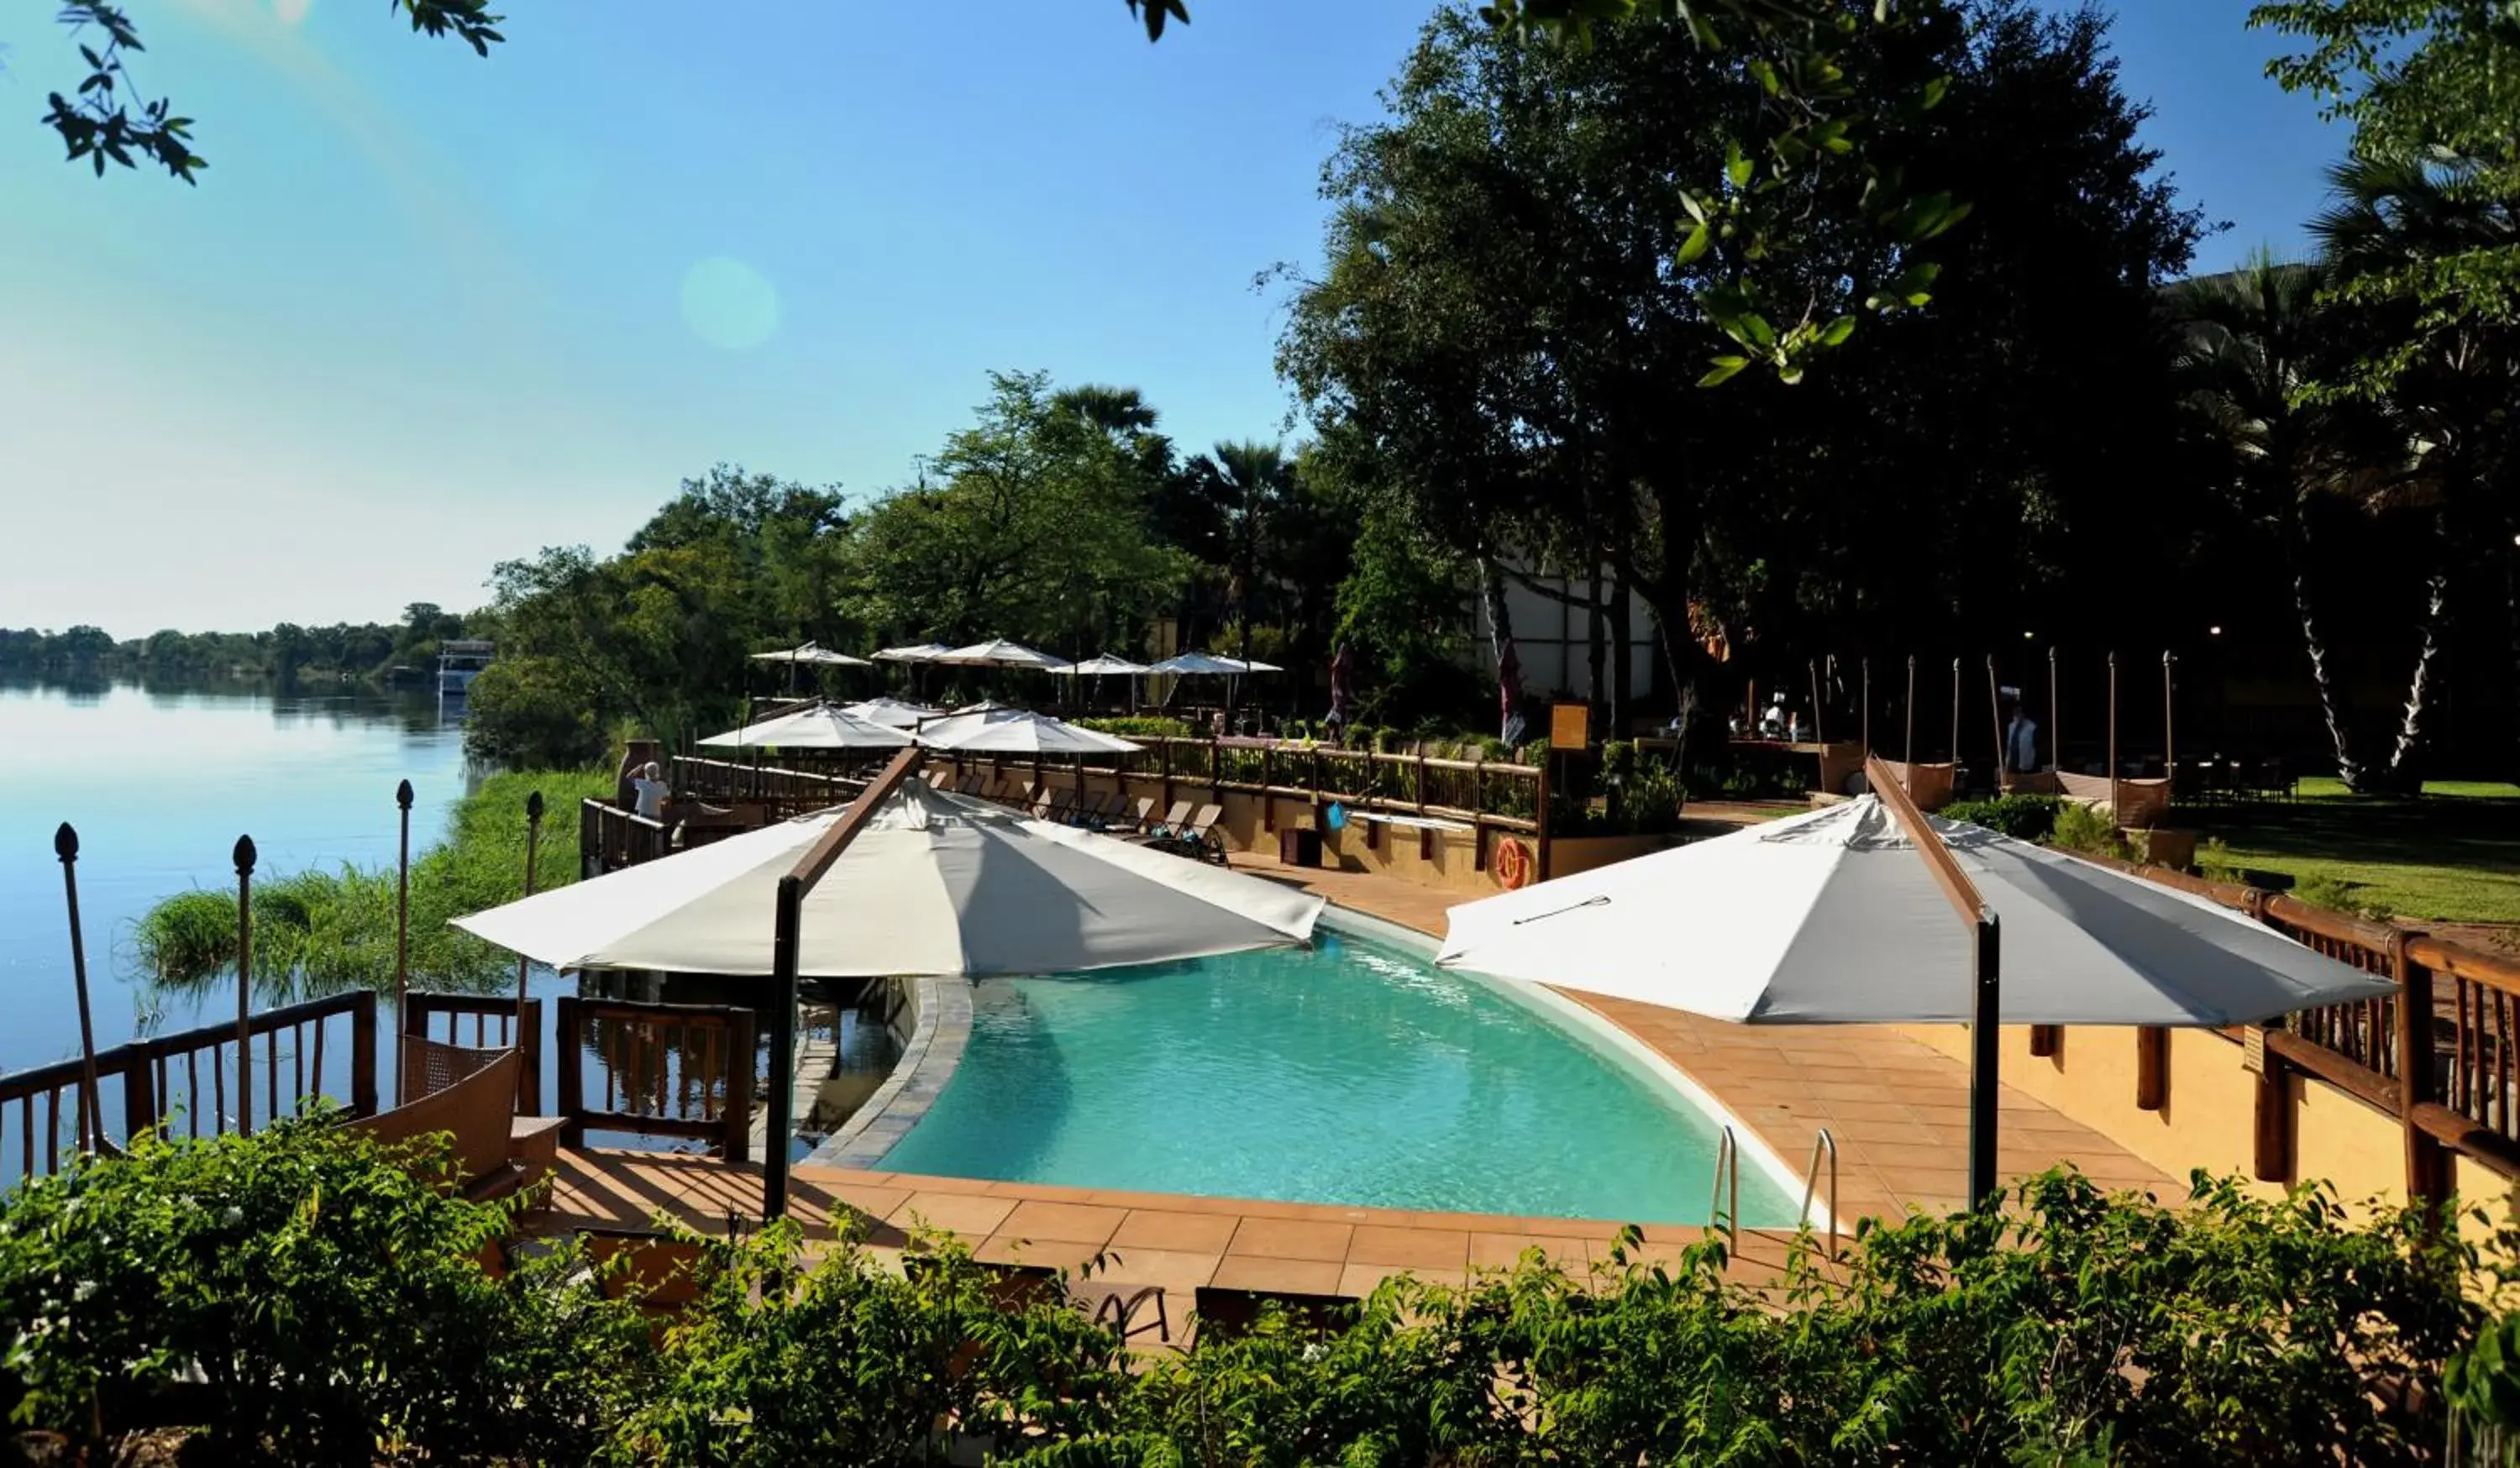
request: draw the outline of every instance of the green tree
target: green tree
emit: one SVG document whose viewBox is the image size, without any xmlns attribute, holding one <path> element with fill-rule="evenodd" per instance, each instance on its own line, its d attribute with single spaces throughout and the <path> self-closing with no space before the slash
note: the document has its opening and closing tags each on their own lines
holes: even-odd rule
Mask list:
<svg viewBox="0 0 2520 1468">
<path fill-rule="evenodd" d="M 868 508 L 858 519 L 854 545 L 856 602 L 864 622 L 894 634 L 963 642 L 1000 636 L 1036 638 L 1063 650 L 1101 644 L 1165 606 L 1187 570 L 1183 557 L 1151 536 L 1148 512 L 1154 486 L 1145 457 L 1051 392 L 1048 373 L 997 373 L 976 425 L 952 434 L 932 465 L 940 482 L 892 492 Z"/>
</svg>

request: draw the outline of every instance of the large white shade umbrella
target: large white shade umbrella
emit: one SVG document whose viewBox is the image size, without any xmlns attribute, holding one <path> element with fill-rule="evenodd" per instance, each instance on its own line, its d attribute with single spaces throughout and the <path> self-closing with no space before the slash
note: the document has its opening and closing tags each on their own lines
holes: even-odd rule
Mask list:
<svg viewBox="0 0 2520 1468">
<path fill-rule="evenodd" d="M 895 729 L 907 730 L 917 728 L 922 722 L 938 718 L 942 711 L 926 706 L 883 696 L 842 706 L 843 711 L 858 718 Z"/>
<path fill-rule="evenodd" d="M 931 662 L 954 649 L 943 644 L 927 643 L 915 645 L 908 645 L 881 649 L 873 654 L 875 660 L 906 664 Z"/>
<path fill-rule="evenodd" d="M 1070 676 L 1131 676 L 1150 672 L 1149 667 L 1108 654 L 1102 655 L 1061 667 L 1054 671 Z"/>
<path fill-rule="evenodd" d="M 908 734 L 836 707 L 818 704 L 699 740 L 700 746 L 713 748 L 843 749 L 880 750 L 905 748 L 913 741 Z"/>
<path fill-rule="evenodd" d="M 1749 1023 L 1964 1023 L 1973 1019 L 1973 934 L 1959 923 L 1927 865 L 1877 797 L 1869 797 L 1450 909 L 1441 963 Z M 2192 1026 L 2253 1025 L 2302 1008 L 2388 996 L 2395 983 L 2340 963 L 2210 902 L 1972 825 L 1934 820 L 1931 825 L 2001 922 L 2003 957 L 1999 1018 L 2005 1024 Z"/>
<path fill-rule="evenodd" d="M 796 647 L 753 654 L 751 660 L 798 665 L 843 666 L 863 667 L 872 665 L 869 660 L 823 648 L 817 644 L 809 642 Z"/>
<path fill-rule="evenodd" d="M 932 661 L 950 665 L 982 666 L 1016 669 L 1054 670 L 1066 667 L 1066 660 L 1010 641 L 999 639 L 948 650 L 935 656 Z"/>
<path fill-rule="evenodd" d="M 1235 672 L 1244 674 L 1259 674 L 1283 672 L 1281 666 L 1254 659 L 1246 659 L 1232 657 L 1224 657 L 1219 660 L 1232 664 Z"/>
<path fill-rule="evenodd" d="M 1057 973 L 1174 960 L 1308 942 L 1324 901 L 1277 884 L 1078 829 L 1038 822 L 911 782 L 893 792 L 802 902 L 797 973 L 825 978 L 939 974 L 995 975 Z M 457 919 L 455 925 L 499 946 L 562 969 L 619 968 L 745 976 L 774 974 L 773 920 L 778 883 L 841 813 L 832 810 L 699 847 Z"/>
<path fill-rule="evenodd" d="M 950 752 L 1030 755 L 1075 755 L 1135 753 L 1143 747 L 1135 742 L 1030 711 L 1002 709 L 982 713 L 958 715 L 923 727 L 916 733 L 919 743 Z"/>
<path fill-rule="evenodd" d="M 1204 675 L 1227 676 L 1240 675 L 1247 670 L 1241 661 L 1199 652 L 1186 652 L 1149 666 L 1148 673 L 1176 676 L 1199 676 Z"/>
</svg>

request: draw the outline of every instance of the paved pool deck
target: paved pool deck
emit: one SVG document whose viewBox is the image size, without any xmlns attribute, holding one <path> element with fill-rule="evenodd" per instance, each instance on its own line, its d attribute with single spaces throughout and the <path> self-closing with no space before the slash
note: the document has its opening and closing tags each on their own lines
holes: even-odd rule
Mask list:
<svg viewBox="0 0 2520 1468">
<path fill-rule="evenodd" d="M 815 1239 L 854 1225 L 877 1250 L 899 1250 L 918 1226 L 951 1232 L 987 1261 L 1068 1267 L 1107 1254 L 1101 1279 L 1118 1285 L 1162 1285 L 1183 1316 L 1195 1287 L 1359 1296 L 1395 1272 L 1458 1282 L 1475 1268 L 1506 1266 L 1533 1247 L 1576 1272 L 1607 1255 L 1619 1223 L 1534 1217 L 1435 1213 L 1065 1187 L 800 1165 L 792 1171 L 791 1213 Z M 1842 1222 L 1964 1206 L 1967 1078 L 1964 1066 L 1906 1035 L 1874 1027 L 1747 1027 L 1568 992 L 1689 1075 L 1799 1175 L 1823 1126 L 1839 1146 L 1837 1213 Z M 642 1227 L 660 1214 L 713 1234 L 760 1212 L 760 1166 L 648 1151 L 562 1151 L 541 1228 Z M 2006 1088 L 1998 1161 L 2007 1179 L 2070 1161 L 2104 1186 L 2179 1194 L 2169 1178 L 2095 1133 Z M 1268 857 L 1237 854 L 1235 867 L 1311 890 L 1341 906 L 1434 936 L 1457 896 L 1382 875 L 1282 867 Z M 1785 1259 L 1789 1232 L 1744 1229 L 1730 1268 L 1753 1284 L 1773 1279 Z M 1699 1226 L 1645 1225 L 1643 1257 L 1665 1260 L 1707 1235 Z"/>
</svg>

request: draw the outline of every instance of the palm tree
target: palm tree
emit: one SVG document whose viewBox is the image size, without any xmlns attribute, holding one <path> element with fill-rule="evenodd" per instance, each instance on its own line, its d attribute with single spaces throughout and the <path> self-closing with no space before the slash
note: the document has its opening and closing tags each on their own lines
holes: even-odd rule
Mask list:
<svg viewBox="0 0 2520 1468">
<path fill-rule="evenodd" d="M 2401 497 L 2431 507 L 2439 563 L 2429 579 L 2421 641 L 2388 775 L 2394 783 L 2411 784 L 2451 585 L 2450 570 L 2460 547 L 2488 544 L 2504 563 L 2505 613 L 2520 666 L 2520 584 L 2513 567 L 2514 514 L 2507 488 L 2515 471 L 2513 398 L 2520 389 L 2520 329 L 2492 310 L 2468 308 L 2465 292 L 2451 288 L 2414 302 L 2396 289 L 2359 290 L 2435 275 L 2450 261 L 2520 257 L 2520 200 L 2497 197 L 2481 186 L 2489 171 L 2469 159 L 2358 156 L 2329 169 L 2332 205 L 2312 224 L 2332 277 L 2348 297 L 2374 296 L 2364 313 L 2371 331 L 2385 342 L 2345 388 L 2401 421 L 2417 456 Z"/>
<path fill-rule="evenodd" d="M 1184 468 L 1191 490 L 1213 509 L 1223 526 L 1229 576 L 1228 599 L 1235 609 L 1238 631 L 1238 656 L 1248 659 L 1251 605 L 1261 581 L 1275 520 L 1290 503 L 1296 490 L 1294 464 L 1279 442 L 1217 442 L 1211 453 L 1194 457 Z"/>
<path fill-rule="evenodd" d="M 2369 778 L 2351 735 L 2318 623 L 2312 580 L 2312 504 L 2322 496 L 2341 495 L 2367 502 L 2385 468 L 2384 436 L 2371 434 L 2367 415 L 2307 399 L 2304 391 L 2336 353 L 2331 322 L 2318 302 L 2327 277 L 2320 266 L 2282 262 L 2261 250 L 2231 273 L 2184 282 L 2171 292 L 2171 309 L 2183 333 L 2175 367 L 2189 408 L 2210 438 L 2228 455 L 2231 487 L 2245 512 L 2274 527 L 2286 545 L 2297 616 L 2340 777 L 2350 788 L 2362 789 Z"/>
</svg>

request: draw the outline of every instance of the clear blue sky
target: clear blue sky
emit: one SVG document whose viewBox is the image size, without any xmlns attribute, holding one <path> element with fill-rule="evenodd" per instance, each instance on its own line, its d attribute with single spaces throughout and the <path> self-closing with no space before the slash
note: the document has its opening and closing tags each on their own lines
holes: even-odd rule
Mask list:
<svg viewBox="0 0 2520 1468">
<path fill-rule="evenodd" d="M 1020 367 L 1143 387 L 1183 443 L 1276 432 L 1287 403 L 1270 365 L 1279 313 L 1252 276 L 1318 246 L 1317 172 L 1337 121 L 1367 119 L 1429 0 L 1193 0 L 1195 23 L 1149 47 L 1116 0 L 633 0 L 508 6 L 510 42 L 488 59 L 411 35 L 380 0 L 131 0 L 148 42 L 137 79 L 198 118 L 203 183 L 68 169 L 34 117 L 77 64 L 39 5 L 13 10 L 0 120 L 0 502 L 9 535 L 0 625 L 97 623 L 115 633 L 392 618 L 409 600 L 476 605 L 491 562 L 559 542 L 611 548 L 685 477 L 721 459 L 864 494 L 900 482 L 983 395 L 988 369 Z M 2122 0 L 2118 40 L 2129 90 L 2159 108 L 2149 135 L 2186 195 L 2236 228 L 2208 245 L 2199 267 L 2219 268 L 2258 242 L 2294 245 L 2341 137 L 2259 76 L 2270 43 L 2242 29 L 2245 0 Z"/>
</svg>

